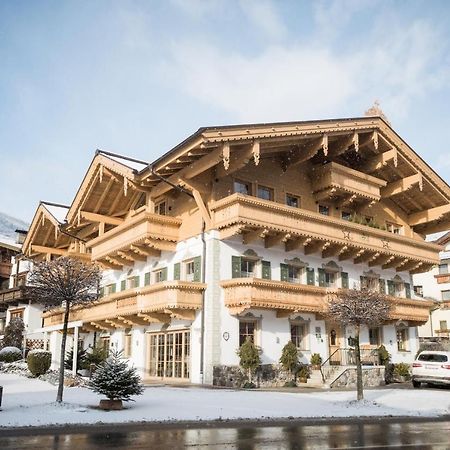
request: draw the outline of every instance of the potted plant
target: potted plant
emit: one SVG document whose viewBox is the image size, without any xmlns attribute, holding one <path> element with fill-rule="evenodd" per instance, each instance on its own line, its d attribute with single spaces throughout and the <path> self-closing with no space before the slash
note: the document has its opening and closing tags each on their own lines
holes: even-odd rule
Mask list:
<svg viewBox="0 0 450 450">
<path fill-rule="evenodd" d="M 307 365 L 302 365 L 299 369 L 297 373 L 297 376 L 301 384 L 302 383 L 306 383 L 308 378 L 309 378 L 309 369 Z"/>
<path fill-rule="evenodd" d="M 280 357 L 279 361 L 285 371 L 290 373 L 292 375 L 292 379 L 284 384 L 285 387 L 296 387 L 295 376 L 295 371 L 298 366 L 298 349 L 292 341 L 289 341 L 283 348 L 281 357 Z"/>
<path fill-rule="evenodd" d="M 253 374 L 261 363 L 260 355 L 261 349 L 254 344 L 248 336 L 246 340 L 237 351 L 237 353 L 240 359 L 239 363 L 242 369 L 247 370 L 247 382 L 242 386 L 245 388 L 254 388 L 257 386 L 253 383 L 252 378 Z"/>
<path fill-rule="evenodd" d="M 322 362 L 322 358 L 320 354 L 318 353 L 313 353 L 311 356 L 310 362 L 314 370 L 320 370 L 320 369 Z"/>
<path fill-rule="evenodd" d="M 123 401 L 130 401 L 132 395 L 140 395 L 144 392 L 141 380 L 134 367 L 129 367 L 126 361 L 121 358 L 121 352 L 111 352 L 111 355 L 104 362 L 97 366 L 95 371 L 88 385 L 89 388 L 95 392 L 106 396 L 107 400 L 100 400 L 99 408 L 106 410 L 118 410 L 122 409 Z"/>
</svg>

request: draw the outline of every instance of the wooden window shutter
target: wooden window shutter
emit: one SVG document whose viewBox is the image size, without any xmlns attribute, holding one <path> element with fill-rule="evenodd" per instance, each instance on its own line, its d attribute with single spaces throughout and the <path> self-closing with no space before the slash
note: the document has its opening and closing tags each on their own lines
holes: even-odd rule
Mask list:
<svg viewBox="0 0 450 450">
<path fill-rule="evenodd" d="M 146 274 L 145 272 L 144 279 L 144 285 L 146 286 L 150 285 L 151 275 L 150 271 L 149 273 L 148 271 Z"/>
<path fill-rule="evenodd" d="M 262 278 L 265 279 L 271 279 L 271 265 L 270 261 L 263 261 L 261 262 L 262 266 Z"/>
<path fill-rule="evenodd" d="M 348 289 L 349 287 L 349 276 L 347 272 L 341 272 L 341 287 L 345 289 Z"/>
<path fill-rule="evenodd" d="M 194 276 L 193 281 L 196 282 L 200 282 L 201 280 L 201 256 L 198 256 L 194 258 Z"/>
<path fill-rule="evenodd" d="M 175 263 L 174 266 L 174 280 L 180 280 L 181 278 L 181 263 Z"/>
<path fill-rule="evenodd" d="M 161 280 L 163 281 L 167 281 L 167 271 L 168 273 L 167 267 L 161 269 Z"/>
<path fill-rule="evenodd" d="M 280 266 L 280 280 L 283 281 L 288 281 L 289 275 L 288 265 L 283 263 L 281 263 Z"/>
<path fill-rule="evenodd" d="M 383 279 L 379 279 L 379 291 L 381 294 L 385 294 L 386 292 L 386 281 Z"/>
<path fill-rule="evenodd" d="M 237 256 L 232 256 L 232 278 L 240 278 L 241 276 L 241 257 Z"/>
<path fill-rule="evenodd" d="M 306 269 L 307 279 L 307 284 L 310 285 L 315 285 L 315 272 L 313 268 L 308 268 Z"/>
<path fill-rule="evenodd" d="M 120 285 L 121 287 L 121 291 L 124 291 L 126 288 L 126 280 L 122 280 Z"/>
<path fill-rule="evenodd" d="M 388 295 L 393 296 L 395 296 L 395 293 L 394 282 L 390 280 L 387 280 L 388 294 Z"/>
<path fill-rule="evenodd" d="M 411 298 L 411 287 L 409 283 L 405 283 L 404 286 L 405 286 L 405 290 L 406 298 Z"/>
<path fill-rule="evenodd" d="M 325 273 L 324 269 L 319 268 L 318 271 L 319 282 L 319 286 L 324 287 L 325 287 Z"/>
</svg>

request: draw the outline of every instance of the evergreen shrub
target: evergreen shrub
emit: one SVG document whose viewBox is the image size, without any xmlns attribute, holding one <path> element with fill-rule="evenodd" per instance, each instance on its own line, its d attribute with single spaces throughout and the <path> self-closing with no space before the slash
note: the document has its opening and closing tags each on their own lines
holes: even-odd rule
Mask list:
<svg viewBox="0 0 450 450">
<path fill-rule="evenodd" d="M 37 377 L 46 373 L 49 369 L 51 365 L 51 356 L 52 358 L 51 352 L 43 350 L 32 350 L 28 353 L 27 358 L 27 362 L 28 368 L 33 375 Z"/>
</svg>

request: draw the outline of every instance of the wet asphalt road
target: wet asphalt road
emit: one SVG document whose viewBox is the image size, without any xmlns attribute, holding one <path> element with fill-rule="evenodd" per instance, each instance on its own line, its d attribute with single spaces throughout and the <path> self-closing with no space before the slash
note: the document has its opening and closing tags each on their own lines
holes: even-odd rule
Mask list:
<svg viewBox="0 0 450 450">
<path fill-rule="evenodd" d="M 450 449 L 450 418 L 446 420 L 409 420 L 389 419 L 366 421 L 323 421 L 309 422 L 291 421 L 280 424 L 261 425 L 242 422 L 202 428 L 197 425 L 174 426 L 134 425 L 96 428 L 92 427 L 81 430 L 73 427 L 50 431 L 41 430 L 37 432 L 29 430 L 20 432 L 0 430 L 0 449 L 5 450 L 52 449 L 56 450 L 139 449 L 237 449 L 241 450 L 278 449 L 379 449 L 393 448 L 398 449 L 446 450 Z"/>
</svg>

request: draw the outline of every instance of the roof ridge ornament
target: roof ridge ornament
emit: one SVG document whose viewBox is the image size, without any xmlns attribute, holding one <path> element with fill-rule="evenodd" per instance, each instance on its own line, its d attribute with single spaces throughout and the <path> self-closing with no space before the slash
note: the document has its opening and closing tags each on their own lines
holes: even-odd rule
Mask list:
<svg viewBox="0 0 450 450">
<path fill-rule="evenodd" d="M 365 111 L 365 116 L 369 117 L 376 116 L 381 117 L 384 121 L 390 125 L 392 125 L 391 124 L 387 117 L 384 113 L 380 106 L 380 102 L 376 99 L 373 104 L 369 109 Z"/>
</svg>

